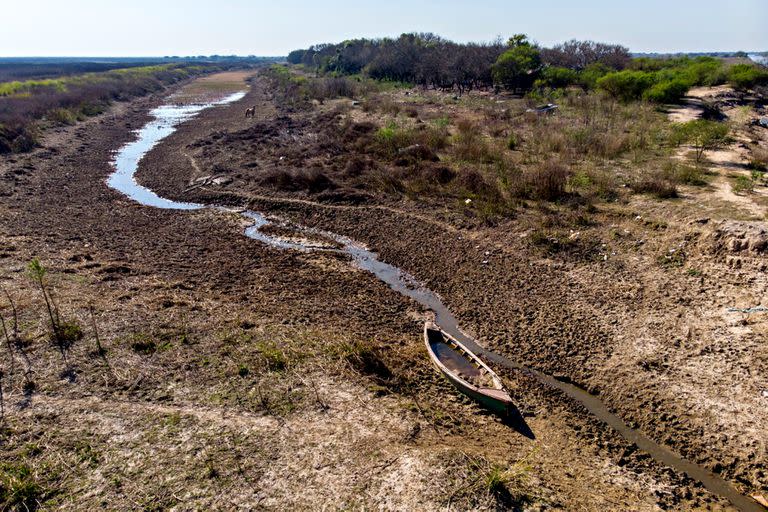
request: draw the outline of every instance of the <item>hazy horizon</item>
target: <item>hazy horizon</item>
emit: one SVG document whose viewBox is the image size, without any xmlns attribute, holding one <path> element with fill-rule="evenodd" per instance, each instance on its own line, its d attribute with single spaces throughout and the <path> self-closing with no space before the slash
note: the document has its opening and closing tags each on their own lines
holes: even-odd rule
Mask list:
<svg viewBox="0 0 768 512">
<path fill-rule="evenodd" d="M 150 57 L 210 55 L 240 55 L 283 56 L 292 50 L 318 43 L 336 42 L 359 37 L 394 37 L 406 32 L 433 32 L 458 42 L 487 41 L 522 32 L 545 47 L 571 39 L 585 39 L 622 44 L 635 53 L 754 52 L 768 50 L 768 32 L 764 29 L 768 16 L 768 3 L 757 0 L 733 0 L 725 10 L 714 0 L 667 2 L 660 0 L 648 0 L 640 6 L 597 0 L 575 4 L 561 0 L 551 1 L 546 7 L 527 3 L 486 0 L 470 4 L 456 0 L 443 1 L 429 0 L 416 4 L 401 0 L 393 0 L 385 6 L 340 0 L 312 3 L 305 0 L 287 0 L 279 4 L 224 0 L 214 9 L 201 0 L 158 2 L 138 0 L 129 4 L 110 4 L 93 0 L 79 0 L 63 3 L 46 0 L 33 0 L 28 3 L 5 6 L 6 19 L 14 21 L 0 33 L 0 57 Z"/>
</svg>

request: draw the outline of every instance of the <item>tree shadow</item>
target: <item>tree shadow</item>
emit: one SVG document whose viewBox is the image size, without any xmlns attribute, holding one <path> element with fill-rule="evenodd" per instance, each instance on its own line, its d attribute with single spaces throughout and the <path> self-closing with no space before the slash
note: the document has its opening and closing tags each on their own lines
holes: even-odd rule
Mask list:
<svg viewBox="0 0 768 512">
<path fill-rule="evenodd" d="M 27 409 L 31 404 L 32 400 L 36 387 L 34 381 L 29 380 L 25 382 L 23 389 L 23 398 L 16 404 L 19 410 Z"/>
</svg>

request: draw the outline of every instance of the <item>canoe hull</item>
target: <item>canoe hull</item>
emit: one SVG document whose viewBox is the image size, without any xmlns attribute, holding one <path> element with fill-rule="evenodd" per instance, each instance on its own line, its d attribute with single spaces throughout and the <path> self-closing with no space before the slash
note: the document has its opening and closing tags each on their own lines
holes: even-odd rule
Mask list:
<svg viewBox="0 0 768 512">
<path fill-rule="evenodd" d="M 458 391 L 478 403 L 485 408 L 501 416 L 507 416 L 514 408 L 512 400 L 504 388 L 500 379 L 490 368 L 460 342 L 443 331 L 431 322 L 426 322 L 424 330 L 424 339 L 428 353 L 435 367 Z M 490 380 L 487 385 L 492 387 L 479 386 L 476 381 L 474 385 L 467 381 L 467 376 L 462 373 L 455 364 L 451 365 L 449 357 L 445 362 L 440 357 L 446 357 L 444 351 L 437 348 L 443 345 L 451 347 L 462 355 L 464 363 L 470 362 L 475 366 L 474 371 L 478 371 Z"/>
<path fill-rule="evenodd" d="M 444 371 L 440 368 L 436 366 L 436 368 L 460 393 L 477 402 L 486 409 L 501 416 L 507 416 L 510 412 L 511 402 L 495 398 L 467 386 L 452 374 Z"/>
</svg>

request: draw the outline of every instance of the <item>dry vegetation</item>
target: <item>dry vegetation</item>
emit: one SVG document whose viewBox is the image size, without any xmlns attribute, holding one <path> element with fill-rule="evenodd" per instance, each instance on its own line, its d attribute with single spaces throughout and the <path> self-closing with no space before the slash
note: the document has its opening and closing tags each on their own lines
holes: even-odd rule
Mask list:
<svg viewBox="0 0 768 512">
<path fill-rule="evenodd" d="M 228 134 L 205 152 L 211 156 L 240 141 L 270 141 L 256 150 L 259 157 L 276 158 L 272 166 L 260 172 L 262 184 L 286 191 L 303 191 L 342 200 L 366 194 L 402 195 L 428 201 L 447 201 L 487 222 L 513 215 L 518 209 L 537 201 L 556 203 L 568 208 L 586 209 L 603 202 L 626 201 L 631 193 L 651 193 L 661 198 L 676 197 L 678 185 L 703 185 L 702 170 L 671 159 L 676 144 L 664 113 L 646 102 L 621 103 L 595 91 L 567 90 L 557 100 L 560 107 L 553 115 L 528 111 L 543 99 L 522 99 L 479 92 L 456 100 L 443 93 L 418 89 L 383 88 L 374 82 L 337 78 L 330 79 L 293 75 L 283 68 L 273 68 L 272 81 L 288 114 L 298 106 L 305 111 L 311 108 L 316 83 L 347 81 L 345 96 L 355 98 L 355 103 L 332 99 L 340 96 L 333 92 L 321 99 L 329 105 L 312 115 L 284 119 L 283 124 L 291 133 L 289 139 L 258 124 L 237 134 Z M 319 158 L 311 146 L 318 146 L 328 156 Z M 281 170 L 287 165 L 304 171 Z M 322 135 L 312 137 L 311 130 L 319 130 Z"/>
<path fill-rule="evenodd" d="M 141 278 L 128 278 L 143 290 L 141 297 L 131 298 L 96 282 L 87 258 L 75 255 L 54 272 L 33 261 L 29 276 L 3 280 L 2 318 L 4 327 L 2 397 L 7 414 L 1 418 L 0 440 L 5 455 L 0 466 L 0 505 L 7 510 L 109 506 L 119 503 L 154 510 L 183 506 L 225 508 L 237 506 L 313 508 L 318 501 L 335 508 L 362 507 L 385 500 L 392 507 L 505 507 L 549 500 L 546 490 L 532 486 L 527 461 L 514 461 L 473 446 L 474 431 L 499 432 L 505 427 L 484 416 L 469 401 L 437 399 L 451 390 L 428 366 L 416 344 L 354 337 L 321 328 L 267 324 L 256 316 L 229 309 L 225 301 L 204 300 L 178 283 L 141 283 Z M 62 352 L 58 315 L 79 332 Z M 469 440 L 462 449 L 440 440 L 456 436 Z M 356 474 L 369 474 L 366 485 L 355 482 Z M 341 479 L 343 485 L 328 486 L 327 478 Z"/>
<path fill-rule="evenodd" d="M 163 232 L 163 222 L 141 224 L 152 215 L 114 200 L 100 206 L 84 195 L 71 237 L 34 264 L 47 235 L 2 234 L 0 314 L 3 318 L 0 393 L 5 410 L 0 437 L 0 509 L 124 507 L 134 509 L 206 508 L 317 509 L 444 509 L 671 508 L 699 498 L 688 487 L 648 466 L 648 456 L 611 438 L 608 428 L 562 412 L 558 400 L 519 376 L 504 375 L 522 404 L 537 410 L 535 449 L 521 436 L 460 397 L 430 367 L 417 337 L 424 314 L 335 256 L 297 255 L 238 245 L 240 226 L 221 226 L 212 218 L 183 218 Z M 678 332 L 685 307 L 708 296 L 740 297 L 750 277 L 734 270 L 755 263 L 738 253 L 746 236 L 725 234 L 711 250 L 689 203 L 666 200 L 709 189 L 718 176 L 690 139 L 679 135 L 656 105 L 643 101 L 622 102 L 595 91 L 570 88 L 553 95 L 522 97 L 478 91 L 457 98 L 449 92 L 343 77 L 316 77 L 276 67 L 253 83 L 274 102 L 275 117 L 244 122 L 241 109 L 199 123 L 204 132 L 172 142 L 159 180 L 175 194 L 194 190 L 195 200 L 242 204 L 265 192 L 301 220 L 377 243 L 387 259 L 414 268 L 498 349 L 596 389 L 621 414 L 692 459 L 709 464 L 748 489 L 760 489 L 766 474 L 741 452 L 721 464 L 737 436 L 714 433 L 686 416 L 687 407 L 654 387 L 671 373 L 667 360 L 679 358 L 705 380 L 700 356 L 726 353 L 721 364 L 747 368 L 751 350 L 718 346 L 722 336 L 701 348 L 695 329 L 704 329 L 696 317 L 685 341 L 663 339 L 664 346 L 638 355 L 642 342 L 613 345 L 604 325 L 592 330 L 590 310 L 654 339 L 655 331 Z M 140 227 L 124 232 L 110 222 L 83 236 L 78 215 L 99 207 L 104 220 L 116 210 Z M 757 137 L 750 143 L 751 190 L 761 187 L 766 147 Z M 232 178 L 230 189 L 190 185 L 190 161 L 205 172 Z M 86 240 L 109 240 L 115 230 L 120 257 L 82 248 Z M 547 116 L 527 110 L 549 100 L 560 106 Z M 418 238 L 426 233 L 446 254 L 436 256 Z M 658 304 L 635 315 L 643 291 Z M 543 284 L 564 268 L 556 296 Z M 488 317 L 515 328 L 513 337 L 496 325 L 489 331 Z M 174 243 L 152 252 L 154 242 L 175 236 Z M 573 300 L 578 316 L 557 316 Z M 762 250 L 750 241 L 746 250 L 758 261 Z M 65 176 L 59 184 L 91 190 Z M 694 390 L 710 399 L 708 380 Z M 614 308 L 624 300 L 630 305 L 626 317 Z M 103 183 L 97 171 L 82 181 Z M 662 420 L 654 413 L 657 406 L 670 412 Z M 137 237 L 148 238 L 147 245 L 131 246 Z M 186 279 L 202 266 L 197 282 Z"/>
</svg>

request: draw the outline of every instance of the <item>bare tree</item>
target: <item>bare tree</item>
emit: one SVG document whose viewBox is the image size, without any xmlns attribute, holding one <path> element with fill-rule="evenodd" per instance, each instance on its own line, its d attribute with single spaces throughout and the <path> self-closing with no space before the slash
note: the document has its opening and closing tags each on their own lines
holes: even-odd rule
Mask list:
<svg viewBox="0 0 768 512">
<path fill-rule="evenodd" d="M 581 70 L 592 64 L 599 63 L 615 69 L 623 69 L 631 62 L 631 57 L 627 48 L 616 44 L 609 44 L 592 41 L 581 41 L 573 39 L 550 48 L 541 49 L 542 61 L 547 65 L 570 68 L 576 70 Z"/>
</svg>

